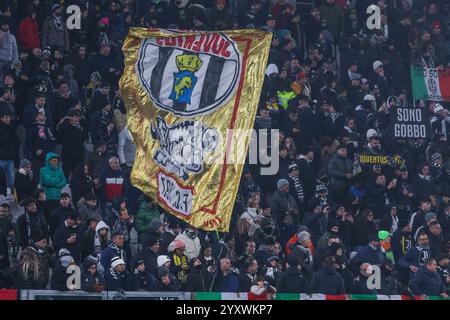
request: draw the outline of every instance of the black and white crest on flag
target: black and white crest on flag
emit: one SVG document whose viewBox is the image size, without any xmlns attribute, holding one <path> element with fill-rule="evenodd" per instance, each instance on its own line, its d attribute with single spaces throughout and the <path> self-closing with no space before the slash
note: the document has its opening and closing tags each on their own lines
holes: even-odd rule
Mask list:
<svg viewBox="0 0 450 320">
<path fill-rule="evenodd" d="M 196 35 L 194 45 L 197 41 L 204 44 L 198 45 L 196 51 L 192 45 L 192 41 L 188 44 L 182 42 L 182 36 L 174 36 L 180 40 L 171 42 L 170 45 L 165 45 L 164 40 L 153 38 L 143 40 L 140 47 L 139 58 L 136 64 L 136 70 L 141 84 L 145 89 L 149 97 L 157 107 L 179 116 L 188 117 L 207 114 L 226 104 L 232 97 L 239 81 L 241 66 L 241 55 L 235 43 L 223 34 Z M 223 42 L 227 42 L 227 51 L 211 50 L 225 47 Z M 208 44 L 209 36 L 211 39 Z"/>
</svg>

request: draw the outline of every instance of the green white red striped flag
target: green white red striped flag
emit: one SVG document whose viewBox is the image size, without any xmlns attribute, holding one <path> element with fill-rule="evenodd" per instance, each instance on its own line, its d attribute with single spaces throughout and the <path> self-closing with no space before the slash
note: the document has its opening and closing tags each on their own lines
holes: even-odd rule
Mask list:
<svg viewBox="0 0 450 320">
<path fill-rule="evenodd" d="M 448 300 L 448 298 L 430 296 L 425 298 L 420 296 L 415 296 L 415 297 L 404 295 L 360 295 L 356 294 L 338 295 L 312 294 L 306 294 L 302 293 L 300 294 L 278 293 L 274 295 L 273 300 L 292 300 L 296 301 L 303 300 L 371 300 Z M 253 294 L 243 293 L 231 293 L 209 292 L 198 292 L 193 294 L 192 299 L 195 300 L 254 300 Z"/>
<path fill-rule="evenodd" d="M 411 66 L 411 74 L 412 90 L 414 99 L 417 100 L 444 101 L 450 102 L 450 68 L 443 69 L 441 68 L 426 68 L 414 66 Z"/>
</svg>

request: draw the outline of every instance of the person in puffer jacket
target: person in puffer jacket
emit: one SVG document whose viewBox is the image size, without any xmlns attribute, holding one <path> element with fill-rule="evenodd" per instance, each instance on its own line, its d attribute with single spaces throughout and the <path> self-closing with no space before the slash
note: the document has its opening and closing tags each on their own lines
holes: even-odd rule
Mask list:
<svg viewBox="0 0 450 320">
<path fill-rule="evenodd" d="M 40 183 L 42 188 L 45 192 L 47 201 L 51 201 L 55 204 L 54 208 L 58 205 L 58 201 L 61 195 L 62 188 L 66 186 L 67 180 L 64 174 L 60 164 L 60 158 L 58 154 L 50 152 L 46 156 L 45 161 L 46 165 L 40 169 Z"/>
<path fill-rule="evenodd" d="M 4 16 L 0 16 L 0 79 L 3 79 L 3 71 L 9 70 L 14 59 L 18 59 L 18 49 L 16 39 L 14 35 L 10 31 L 8 18 Z"/>
</svg>

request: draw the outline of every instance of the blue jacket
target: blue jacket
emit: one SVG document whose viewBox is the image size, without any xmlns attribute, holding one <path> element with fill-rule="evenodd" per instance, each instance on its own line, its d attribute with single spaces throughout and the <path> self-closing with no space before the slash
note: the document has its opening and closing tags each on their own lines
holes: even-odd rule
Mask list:
<svg viewBox="0 0 450 320">
<path fill-rule="evenodd" d="M 443 293 L 445 293 L 446 289 L 443 283 L 441 278 L 437 272 L 433 273 L 428 270 L 423 265 L 420 269 L 410 283 L 410 287 L 414 294 L 417 295 L 438 296 Z"/>
<path fill-rule="evenodd" d="M 111 268 L 105 272 L 105 278 L 106 290 L 111 291 L 129 290 L 128 289 L 128 276 L 126 272 L 121 273 L 117 273 L 116 271 Z"/>
<path fill-rule="evenodd" d="M 360 251 L 350 261 L 350 268 L 355 275 L 359 275 L 359 268 L 362 263 L 368 263 L 372 265 L 376 265 L 380 266 L 384 263 L 385 257 L 383 253 L 379 247 L 375 250 L 368 245 L 363 247 L 362 247 Z"/>
<path fill-rule="evenodd" d="M 110 268 L 111 264 L 111 261 L 113 257 L 117 256 L 121 257 L 126 263 L 126 257 L 123 249 L 121 249 L 111 242 L 108 246 L 108 247 L 103 250 L 101 254 L 100 262 L 103 267 L 105 271 L 106 274 Z"/>
<path fill-rule="evenodd" d="M 232 272 L 231 272 L 226 276 L 224 276 L 222 272 L 219 272 L 219 275 L 218 275 L 216 280 L 215 291 L 220 292 L 239 292 L 240 288 L 240 284 L 239 280 L 238 275 Z"/>
<path fill-rule="evenodd" d="M 424 248 L 418 245 L 412 247 L 408 250 L 404 256 L 400 258 L 399 262 L 399 266 L 402 268 L 407 269 L 412 265 L 412 266 L 419 267 L 424 265 L 424 260 L 428 258 L 431 258 L 431 250 L 428 248 Z"/>
</svg>

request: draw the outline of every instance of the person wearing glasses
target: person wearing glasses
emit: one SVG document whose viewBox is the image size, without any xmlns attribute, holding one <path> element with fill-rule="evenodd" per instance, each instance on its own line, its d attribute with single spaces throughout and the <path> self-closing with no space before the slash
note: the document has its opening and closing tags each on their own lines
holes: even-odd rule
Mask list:
<svg viewBox="0 0 450 320">
<path fill-rule="evenodd" d="M 404 256 L 400 258 L 399 264 L 400 268 L 408 270 L 410 275 L 410 279 L 412 279 L 418 271 L 420 267 L 424 265 L 426 259 L 431 258 L 431 249 L 430 249 L 428 236 L 426 233 L 422 233 L 418 236 L 416 245 L 409 249 Z"/>
</svg>

